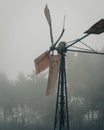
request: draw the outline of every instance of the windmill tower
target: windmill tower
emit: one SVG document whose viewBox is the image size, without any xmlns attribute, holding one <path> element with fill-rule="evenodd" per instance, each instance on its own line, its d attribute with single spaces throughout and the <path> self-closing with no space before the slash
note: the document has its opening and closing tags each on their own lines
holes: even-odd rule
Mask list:
<svg viewBox="0 0 104 130">
<path fill-rule="evenodd" d="M 51 44 L 50 50 L 45 52 L 37 58 L 34 60 L 37 74 L 43 71 L 47 68 L 49 67 L 49 74 L 47 88 L 46 95 L 49 95 L 53 93 L 54 89 L 57 79 L 58 77 L 58 86 L 57 91 L 56 108 L 54 125 L 54 130 L 69 130 L 69 123 L 68 106 L 67 88 L 66 74 L 65 61 L 66 52 L 67 53 L 69 51 L 85 53 L 93 54 L 97 54 L 104 55 L 104 53 L 95 51 L 95 50 L 81 41 L 82 40 L 91 34 L 99 34 L 104 32 L 104 19 L 102 19 L 95 24 L 88 30 L 85 33 L 87 34 L 82 37 L 78 39 L 71 42 L 69 43 L 71 44 L 67 45 L 66 42 L 59 42 L 64 33 L 65 29 L 63 28 L 61 33 L 57 41 L 55 43 L 53 40 L 52 26 L 50 13 L 48 8 L 46 4 L 44 11 L 44 12 L 49 25 L 50 31 L 50 35 L 52 46 Z M 76 47 L 78 49 L 70 49 L 70 47 L 74 47 L 75 44 L 78 43 L 78 42 L 84 45 L 87 49 Z M 54 54 L 54 51 L 57 51 L 57 55 Z"/>
</svg>

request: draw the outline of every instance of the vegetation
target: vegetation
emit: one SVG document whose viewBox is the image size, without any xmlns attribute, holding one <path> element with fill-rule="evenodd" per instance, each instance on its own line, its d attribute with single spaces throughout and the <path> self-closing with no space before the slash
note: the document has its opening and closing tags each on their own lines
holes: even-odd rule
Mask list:
<svg viewBox="0 0 104 130">
<path fill-rule="evenodd" d="M 0 130 L 53 130 L 54 120 L 55 107 L 56 99 L 56 95 L 55 91 L 54 94 L 50 96 L 45 96 L 45 93 L 47 81 L 47 72 L 43 73 L 38 76 L 36 75 L 34 71 L 33 70 L 32 74 L 28 75 L 21 73 L 18 75 L 18 79 L 15 81 L 10 81 L 4 73 L 0 73 Z M 70 130 L 104 130 L 104 75 L 104 57 L 102 56 L 70 53 L 66 61 L 67 61 L 67 66 L 66 64 L 67 71 L 68 93 L 68 98 L 70 126 Z"/>
</svg>

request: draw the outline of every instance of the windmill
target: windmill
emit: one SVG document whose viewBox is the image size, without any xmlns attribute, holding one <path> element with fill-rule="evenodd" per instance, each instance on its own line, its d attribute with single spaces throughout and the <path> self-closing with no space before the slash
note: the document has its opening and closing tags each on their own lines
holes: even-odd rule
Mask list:
<svg viewBox="0 0 104 130">
<path fill-rule="evenodd" d="M 44 11 L 45 15 L 49 25 L 51 42 L 52 43 L 50 49 L 42 54 L 37 58 L 34 61 L 36 69 L 36 72 L 37 74 L 43 71 L 47 68 L 49 67 L 49 73 L 48 82 L 47 86 L 46 95 L 49 95 L 53 93 L 57 79 L 58 77 L 58 84 L 57 93 L 56 106 L 55 117 L 54 126 L 54 130 L 69 130 L 69 121 L 68 110 L 68 106 L 67 87 L 67 83 L 65 63 L 65 58 L 66 54 L 68 51 L 85 53 L 94 54 L 104 55 L 104 53 L 95 51 L 95 50 L 86 44 L 82 42 L 83 39 L 92 34 L 99 34 L 104 32 L 104 19 L 102 19 L 89 28 L 85 33 L 86 33 L 85 35 L 78 39 L 70 42 L 62 42 L 64 41 L 59 42 L 65 31 L 64 26 L 61 33 L 59 37 L 55 43 L 53 40 L 52 26 L 50 13 L 47 5 L 46 4 Z M 76 49 L 71 49 L 71 47 L 75 47 L 74 45 L 79 42 L 84 45 L 87 49 L 76 47 Z M 57 55 L 53 52 L 57 51 Z M 70 43 L 69 45 L 67 44 Z"/>
</svg>

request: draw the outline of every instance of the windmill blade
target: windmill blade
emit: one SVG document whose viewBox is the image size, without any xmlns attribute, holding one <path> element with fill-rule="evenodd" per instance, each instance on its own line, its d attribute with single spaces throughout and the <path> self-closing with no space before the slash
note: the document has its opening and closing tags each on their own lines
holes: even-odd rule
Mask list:
<svg viewBox="0 0 104 130">
<path fill-rule="evenodd" d="M 54 91 L 55 85 L 57 80 L 59 69 L 61 56 L 59 55 L 50 55 L 49 69 L 49 74 L 47 87 L 46 94 L 47 96 L 52 94 Z"/>
<path fill-rule="evenodd" d="M 44 11 L 46 18 L 48 22 L 49 26 L 51 26 L 51 19 L 50 12 L 48 8 L 47 3 L 44 10 Z"/>
<path fill-rule="evenodd" d="M 44 10 L 45 15 L 49 25 L 50 30 L 50 34 L 52 45 L 53 47 L 53 37 L 52 28 L 51 19 L 50 12 L 48 8 L 47 3 Z"/>
<path fill-rule="evenodd" d="M 99 34 L 104 32 L 104 19 L 102 19 L 96 23 L 92 26 L 85 32 L 83 33 L 92 34 Z"/>
<path fill-rule="evenodd" d="M 35 67 L 36 69 L 36 73 L 38 74 L 43 71 L 49 67 L 49 58 L 50 60 L 49 55 L 49 51 L 47 51 L 45 52 L 39 56 L 39 57 L 34 60 Z"/>
</svg>

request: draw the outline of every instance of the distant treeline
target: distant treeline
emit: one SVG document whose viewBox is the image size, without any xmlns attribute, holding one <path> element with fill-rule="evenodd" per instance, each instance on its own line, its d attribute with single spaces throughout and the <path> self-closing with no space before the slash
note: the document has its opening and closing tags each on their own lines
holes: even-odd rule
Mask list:
<svg viewBox="0 0 104 130">
<path fill-rule="evenodd" d="M 45 96 L 47 80 L 47 71 L 42 73 L 37 76 L 34 70 L 31 74 L 26 75 L 22 73 L 19 74 L 17 80 L 13 81 L 8 80 L 7 76 L 3 73 L 0 73 L 0 130 L 53 130 L 56 99 L 57 84 L 56 87 L 55 92 L 50 96 Z M 81 54 L 69 53 L 69 54 L 66 59 L 67 79 L 68 95 L 69 117 L 70 130 L 104 130 L 104 56 L 96 55 Z"/>
</svg>

